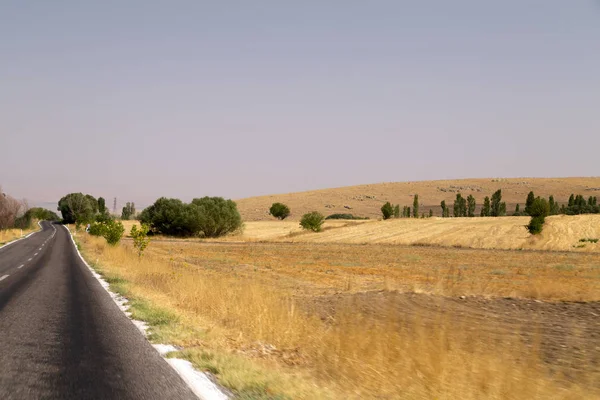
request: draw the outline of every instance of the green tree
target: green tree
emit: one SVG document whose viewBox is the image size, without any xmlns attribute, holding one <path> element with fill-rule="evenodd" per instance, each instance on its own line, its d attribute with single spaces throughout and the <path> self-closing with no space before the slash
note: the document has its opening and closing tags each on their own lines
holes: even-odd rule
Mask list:
<svg viewBox="0 0 600 400">
<path fill-rule="evenodd" d="M 148 234 L 150 228 L 147 224 L 142 224 L 138 230 L 137 225 L 133 225 L 130 231 L 130 236 L 132 237 L 134 246 L 138 253 L 138 257 L 142 257 L 144 251 L 149 244 L 150 240 Z"/>
<path fill-rule="evenodd" d="M 106 207 L 105 200 L 103 197 L 99 197 L 97 201 L 98 207 L 98 212 L 101 214 L 109 213 Z"/>
<path fill-rule="evenodd" d="M 535 202 L 535 196 L 533 191 L 530 191 L 526 199 L 524 211 L 527 215 L 530 215 L 531 205 L 532 207 L 534 200 Z"/>
<path fill-rule="evenodd" d="M 394 213 L 394 211 L 393 207 L 390 202 L 386 202 L 381 208 L 382 215 L 384 220 L 386 220 L 392 217 Z"/>
<path fill-rule="evenodd" d="M 481 212 L 481 216 L 483 217 L 487 217 L 491 215 L 491 212 L 490 199 L 487 195 L 484 199 L 483 208 L 482 206 Z"/>
<path fill-rule="evenodd" d="M 64 223 L 69 224 L 75 223 L 78 227 L 81 225 L 92 221 L 95 214 L 94 209 L 97 209 L 97 202 L 91 195 L 84 195 L 81 193 L 70 193 L 60 199 L 58 205 L 58 210 L 61 212 Z"/>
<path fill-rule="evenodd" d="M 490 215 L 494 217 L 502 216 L 506 214 L 506 204 L 501 201 L 502 200 L 502 196 L 501 189 L 499 189 L 492 195 L 491 202 L 491 206 Z"/>
<path fill-rule="evenodd" d="M 550 195 L 549 197 L 548 204 L 549 202 L 550 215 L 555 215 L 559 214 L 559 206 L 558 202 L 556 202 L 553 195 Z"/>
<path fill-rule="evenodd" d="M 122 208 L 122 212 L 121 219 L 124 220 L 128 220 L 132 219 L 135 215 L 136 210 L 135 209 L 135 204 L 132 202 L 127 202 L 125 206 Z"/>
<path fill-rule="evenodd" d="M 316 211 L 314 211 L 303 215 L 300 222 L 301 227 L 306 230 L 310 230 L 314 232 L 320 232 L 322 229 L 322 224 L 324 223 L 324 219 L 323 215 Z"/>
<path fill-rule="evenodd" d="M 221 197 L 205 197 L 197 199 L 193 199 L 191 205 L 196 206 L 199 211 L 199 229 L 204 237 L 218 237 L 235 231 L 241 228 L 242 224 L 242 220 L 235 202 L 231 200 L 227 200 Z"/>
<path fill-rule="evenodd" d="M 514 210 L 513 216 L 520 216 L 521 214 L 520 209 L 520 205 L 517 203 L 515 207 L 515 212 Z"/>
<path fill-rule="evenodd" d="M 272 204 L 269 211 L 270 215 L 271 215 L 281 220 L 283 220 L 289 216 L 290 214 L 290 210 L 288 206 L 282 203 L 277 202 Z"/>
<path fill-rule="evenodd" d="M 454 202 L 453 209 L 453 213 L 454 217 L 466 217 L 467 215 L 467 206 L 465 198 L 464 199 L 460 193 L 458 193 Z"/>
<path fill-rule="evenodd" d="M 418 218 L 419 216 L 419 198 L 418 194 L 416 194 L 414 195 L 413 204 L 413 216 L 414 218 Z"/>
<path fill-rule="evenodd" d="M 467 216 L 470 217 L 475 217 L 476 201 L 474 197 L 475 196 L 470 195 L 467 198 Z"/>
<path fill-rule="evenodd" d="M 446 216 L 447 208 L 445 200 L 442 200 L 440 204 L 440 205 L 442 209 L 442 217 L 445 218 Z"/>
<path fill-rule="evenodd" d="M 530 233 L 535 235 L 541 233 L 545 221 L 545 217 L 549 215 L 550 209 L 549 204 L 544 198 L 536 197 L 530 208 L 530 212 L 531 218 L 529 225 L 527 227 Z"/>
<path fill-rule="evenodd" d="M 399 204 L 396 204 L 394 207 L 394 218 L 399 218 L 400 216 L 400 208 Z"/>
<path fill-rule="evenodd" d="M 429 217 L 431 218 L 433 215 L 433 210 L 431 209 L 429 209 Z"/>
</svg>

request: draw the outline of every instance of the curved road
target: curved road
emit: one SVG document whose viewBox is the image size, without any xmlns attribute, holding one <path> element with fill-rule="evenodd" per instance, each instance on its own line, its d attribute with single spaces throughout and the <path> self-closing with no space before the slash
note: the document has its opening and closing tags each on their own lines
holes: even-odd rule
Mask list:
<svg viewBox="0 0 600 400">
<path fill-rule="evenodd" d="M 179 376 L 159 355 L 117 306 L 79 258 L 67 231 L 59 225 L 43 222 L 41 231 L 0 249 L 0 399 L 192 399 L 196 398 Z"/>
</svg>

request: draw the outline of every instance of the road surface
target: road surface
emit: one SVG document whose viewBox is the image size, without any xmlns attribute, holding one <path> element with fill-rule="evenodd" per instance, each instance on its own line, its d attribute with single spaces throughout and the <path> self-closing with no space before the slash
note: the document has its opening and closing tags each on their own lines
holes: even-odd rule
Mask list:
<svg viewBox="0 0 600 400">
<path fill-rule="evenodd" d="M 61 226 L 43 222 L 41 231 L 27 238 L 0 249 L 0 399 L 192 399 L 196 398 L 179 376 L 158 354 L 117 306 L 79 258 L 67 231 Z"/>
</svg>

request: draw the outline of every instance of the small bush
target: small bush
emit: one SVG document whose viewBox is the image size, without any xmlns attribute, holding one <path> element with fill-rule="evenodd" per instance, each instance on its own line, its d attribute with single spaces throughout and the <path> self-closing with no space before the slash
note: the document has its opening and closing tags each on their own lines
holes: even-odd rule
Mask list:
<svg viewBox="0 0 600 400">
<path fill-rule="evenodd" d="M 366 217 L 355 216 L 351 214 L 335 213 L 337 214 L 331 214 L 324 219 L 329 220 L 367 220 L 370 218 Z"/>
<path fill-rule="evenodd" d="M 288 206 L 282 203 L 273 203 L 269 210 L 270 214 L 271 215 L 281 220 L 283 220 L 289 216 L 290 214 L 290 210 Z"/>
<path fill-rule="evenodd" d="M 134 247 L 138 252 L 138 256 L 141 257 L 145 249 L 148 245 L 150 240 L 147 235 L 150 229 L 148 225 L 142 224 L 139 230 L 136 225 L 133 225 L 130 232 L 130 235 L 133 239 Z"/>
<path fill-rule="evenodd" d="M 527 226 L 528 231 L 532 234 L 535 235 L 541 233 L 545 221 L 545 217 L 539 216 L 537 217 L 532 217 L 529 224 Z"/>
<path fill-rule="evenodd" d="M 101 236 L 105 238 L 108 244 L 113 245 L 113 246 L 119 243 L 125 230 L 123 223 L 111 220 L 104 222 L 95 222 L 90 225 L 89 234 L 96 236 Z"/>
<path fill-rule="evenodd" d="M 299 225 L 306 230 L 310 230 L 314 232 L 320 232 L 322 229 L 322 225 L 324 222 L 324 216 L 318 212 L 314 211 L 303 215 Z"/>
</svg>

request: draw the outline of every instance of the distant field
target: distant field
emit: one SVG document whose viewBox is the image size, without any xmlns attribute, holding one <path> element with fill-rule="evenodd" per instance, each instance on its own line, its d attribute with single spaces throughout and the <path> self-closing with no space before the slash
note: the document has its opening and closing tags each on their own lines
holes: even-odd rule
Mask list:
<svg viewBox="0 0 600 400">
<path fill-rule="evenodd" d="M 381 215 L 380 208 L 387 201 L 404 206 L 412 206 L 414 194 L 419 194 L 420 211 L 428 214 L 430 207 L 436 216 L 441 214 L 440 201 L 445 200 L 451 207 L 458 191 L 465 197 L 472 194 L 476 199 L 479 210 L 485 196 L 491 196 L 497 189 L 502 189 L 503 199 L 507 204 L 507 212 L 512 213 L 516 204 L 523 206 L 528 193 L 532 190 L 538 195 L 546 197 L 553 195 L 558 202 L 566 203 L 571 193 L 581 194 L 585 196 L 600 196 L 600 177 L 588 177 L 586 178 L 544 178 L 472 179 L 384 183 L 363 185 L 247 198 L 236 200 L 243 219 L 247 221 L 268 220 L 273 218 L 268 215 L 268 209 L 273 202 L 283 202 L 291 208 L 290 219 L 299 220 L 304 213 L 316 210 L 326 215 L 337 213 L 346 213 L 378 219 Z"/>
<path fill-rule="evenodd" d="M 581 239 L 600 239 L 600 215 L 590 215 L 568 216 L 561 215 L 548 217 L 543 232 L 537 236 L 531 236 L 524 227 L 529 222 L 529 217 L 473 218 L 456 218 L 398 219 L 383 221 L 368 220 L 364 221 L 344 221 L 340 220 L 326 221 L 323 232 L 317 233 L 303 231 L 297 221 L 256 221 L 246 222 L 243 234 L 216 239 L 204 240 L 211 242 L 287 242 L 312 243 L 375 244 L 385 244 L 477 248 L 482 249 L 575 251 L 580 252 L 600 252 L 600 242 L 581 242 Z M 180 241 L 200 241 L 200 239 L 177 239 L 160 237 L 155 240 Z M 127 234 L 137 221 L 123 221 Z"/>
</svg>

